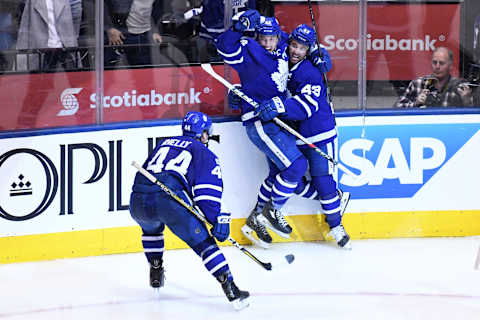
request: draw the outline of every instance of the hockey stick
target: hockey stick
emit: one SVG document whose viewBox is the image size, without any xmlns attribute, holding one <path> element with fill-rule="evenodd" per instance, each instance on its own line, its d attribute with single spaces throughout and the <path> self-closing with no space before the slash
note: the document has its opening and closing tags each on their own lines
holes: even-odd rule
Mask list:
<svg viewBox="0 0 480 320">
<path fill-rule="evenodd" d="M 206 218 L 193 207 L 185 202 L 183 199 L 178 196 L 164 184 L 157 179 L 151 174 L 137 163 L 134 161 L 130 164 L 133 166 L 143 175 L 152 182 L 158 185 L 161 189 L 178 202 L 205 224 L 209 227 L 212 227 L 211 223 L 206 220 Z M 249 257 L 257 263 L 267 270 L 272 270 L 272 263 L 268 262 L 263 262 L 242 246 L 235 240 L 231 236 L 227 240 Z M 292 263 L 294 259 L 293 254 L 289 254 L 285 256 L 285 258 L 288 264 Z"/>
<path fill-rule="evenodd" d="M 285 123 L 281 120 L 277 118 L 271 119 L 278 125 L 283 128 L 296 137 L 302 141 L 308 146 L 313 149 L 317 152 L 323 157 L 329 161 L 347 174 L 354 178 L 359 177 L 356 175 L 346 167 L 334 159 L 312 143 L 311 143 L 304 137 L 299 133 Z M 259 104 L 233 85 L 221 76 L 215 72 L 210 64 L 206 63 L 201 65 L 202 69 L 204 70 L 241 98 L 245 101 L 250 104 L 255 108 L 258 108 Z"/>
<path fill-rule="evenodd" d="M 320 56 L 320 58 L 324 58 L 321 50 L 320 43 L 318 39 L 318 35 L 316 25 L 315 19 L 311 2 L 311 0 L 307 0 L 309 6 L 309 10 L 312 22 L 313 29 L 315 30 L 315 36 L 316 44 L 318 48 Z M 326 74 L 322 72 L 322 78 L 324 82 L 326 88 L 328 100 L 329 103 L 333 114 L 334 112 L 333 101 L 328 84 L 328 82 Z"/>
</svg>

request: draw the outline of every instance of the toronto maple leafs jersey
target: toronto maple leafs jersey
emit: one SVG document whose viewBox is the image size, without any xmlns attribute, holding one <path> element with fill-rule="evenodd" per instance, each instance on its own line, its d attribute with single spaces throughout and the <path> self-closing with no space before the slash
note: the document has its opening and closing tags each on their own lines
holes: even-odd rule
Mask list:
<svg viewBox="0 0 480 320">
<path fill-rule="evenodd" d="M 337 136 L 334 115 L 328 101 L 326 89 L 319 69 L 312 65 L 311 60 L 305 59 L 293 66 L 290 70 L 288 84 L 287 84 L 290 97 L 284 101 L 286 113 L 280 116 L 287 120 L 299 120 L 299 133 L 303 136 L 308 139 L 310 143 L 324 143 L 332 140 Z M 301 141 L 297 141 L 297 145 L 304 145 L 305 143 Z"/>
<path fill-rule="evenodd" d="M 229 29 L 217 38 L 217 47 L 218 51 L 226 63 L 233 67 L 238 72 L 242 87 L 242 91 L 248 96 L 259 103 L 277 96 L 286 97 L 286 88 L 288 76 L 288 57 L 286 52 L 287 44 L 285 41 L 280 41 L 276 49 L 272 54 L 262 47 L 256 40 L 248 38 L 243 38 L 241 33 Z M 259 119 L 253 114 L 254 107 L 242 100 L 242 119 L 245 121 Z M 243 117 L 247 114 L 253 117 Z"/>
<path fill-rule="evenodd" d="M 200 27 L 199 36 L 209 39 L 216 39 L 221 33 L 225 32 L 224 21 L 224 11 L 225 9 L 224 0 L 204 0 L 202 3 L 201 23 Z M 236 15 L 239 12 L 245 11 L 249 9 L 255 9 L 255 0 L 232 0 L 232 16 Z"/>
<path fill-rule="evenodd" d="M 159 172 L 168 172 L 175 176 L 184 186 L 186 191 L 190 197 L 200 208 L 210 222 L 215 222 L 221 208 L 221 200 L 223 189 L 223 184 L 220 166 L 217 156 L 203 144 L 197 140 L 186 136 L 178 136 L 180 137 L 167 138 L 157 145 L 151 153 L 142 167 L 158 178 Z M 139 172 L 136 175 L 133 187 L 133 191 L 142 192 L 163 192 L 160 187 L 150 181 Z"/>
</svg>

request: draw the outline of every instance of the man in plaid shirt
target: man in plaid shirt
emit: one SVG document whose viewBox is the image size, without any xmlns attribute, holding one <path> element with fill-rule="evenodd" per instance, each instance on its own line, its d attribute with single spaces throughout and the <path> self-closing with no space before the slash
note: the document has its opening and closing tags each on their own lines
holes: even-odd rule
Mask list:
<svg viewBox="0 0 480 320">
<path fill-rule="evenodd" d="M 421 108 L 431 107 L 464 106 L 473 106 L 473 101 L 470 88 L 464 79 L 457 79 L 450 74 L 453 63 L 453 55 L 452 51 L 444 47 L 438 47 L 433 51 L 432 58 L 432 74 L 427 76 L 421 77 L 411 81 L 403 95 L 401 95 L 395 103 L 395 107 L 404 108 L 412 108 L 416 107 Z"/>
</svg>

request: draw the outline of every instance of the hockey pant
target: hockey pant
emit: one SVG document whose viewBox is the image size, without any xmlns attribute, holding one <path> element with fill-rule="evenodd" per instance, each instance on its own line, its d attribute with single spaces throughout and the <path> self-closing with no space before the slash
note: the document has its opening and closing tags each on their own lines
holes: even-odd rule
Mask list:
<svg viewBox="0 0 480 320">
<path fill-rule="evenodd" d="M 163 234 L 166 224 L 171 231 L 191 247 L 202 260 L 206 268 L 212 275 L 216 277 L 225 272 L 229 271 L 229 267 L 223 254 L 203 223 L 173 198 L 163 191 L 158 191 L 151 193 L 132 192 L 130 200 L 130 213 L 133 219 L 139 224 L 142 229 L 142 242 L 145 254 L 149 263 L 154 259 L 159 259 L 163 260 L 164 244 L 164 238 Z M 173 192 L 187 203 L 192 205 L 192 201 L 185 191 L 183 185 L 175 178 L 168 175 L 159 177 L 159 180 L 170 188 Z"/>
<path fill-rule="evenodd" d="M 272 206 L 276 209 L 281 209 L 294 192 L 302 178 L 307 168 L 307 161 L 296 145 L 296 138 L 282 129 L 272 122 L 263 123 L 259 120 L 252 123 L 246 124 L 246 130 L 249 138 L 256 147 L 266 155 L 269 168 L 269 174 L 259 192 L 257 209 L 258 213 L 268 201 L 272 201 Z M 269 189 L 267 194 L 264 189 Z"/>
</svg>

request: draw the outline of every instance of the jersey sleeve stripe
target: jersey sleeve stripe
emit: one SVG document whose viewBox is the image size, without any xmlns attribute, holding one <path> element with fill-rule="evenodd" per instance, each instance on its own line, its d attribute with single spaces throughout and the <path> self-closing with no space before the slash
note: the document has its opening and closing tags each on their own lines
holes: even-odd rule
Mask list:
<svg viewBox="0 0 480 320">
<path fill-rule="evenodd" d="M 236 52 L 232 53 L 226 53 L 222 51 L 217 49 L 218 52 L 223 56 L 229 58 L 237 56 L 241 54 L 241 51 L 242 49 L 240 45 L 239 48 Z"/>
<path fill-rule="evenodd" d="M 304 95 L 305 99 L 311 104 L 314 106 L 315 106 L 315 111 L 318 111 L 318 102 L 313 98 L 311 97 L 313 96 L 308 95 Z"/>
<path fill-rule="evenodd" d="M 203 23 L 201 23 L 201 27 L 202 27 L 209 32 L 217 33 L 221 33 L 225 32 L 225 28 L 209 28 Z"/>
<path fill-rule="evenodd" d="M 223 191 L 223 188 L 220 186 L 215 185 L 211 184 L 199 184 L 193 187 L 193 191 L 200 189 L 212 189 L 221 192 Z"/>
<path fill-rule="evenodd" d="M 307 114 L 308 117 L 311 117 L 312 115 L 312 113 L 310 109 L 306 103 L 302 100 L 301 99 L 298 95 L 297 95 L 293 97 L 297 102 L 301 104 Z"/>
<path fill-rule="evenodd" d="M 243 63 L 243 55 L 240 59 L 234 60 L 230 60 L 224 59 L 224 62 L 230 65 Z"/>
</svg>

